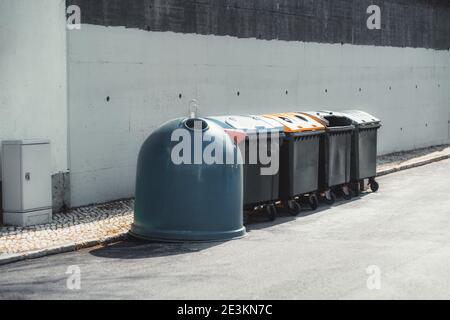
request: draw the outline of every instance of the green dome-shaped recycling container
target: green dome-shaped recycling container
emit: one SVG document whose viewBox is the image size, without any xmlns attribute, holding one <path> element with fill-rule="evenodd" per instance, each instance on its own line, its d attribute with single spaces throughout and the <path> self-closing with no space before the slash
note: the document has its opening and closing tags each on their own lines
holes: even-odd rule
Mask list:
<svg viewBox="0 0 450 320">
<path fill-rule="evenodd" d="M 143 145 L 139 155 L 137 170 L 135 209 L 134 222 L 131 229 L 131 235 L 144 239 L 160 241 L 224 241 L 245 236 L 245 229 L 243 225 L 243 185 L 242 166 L 239 162 L 240 154 L 227 133 L 212 121 L 201 119 L 176 119 L 165 124 L 152 133 Z M 206 161 L 201 155 L 205 153 L 215 156 L 215 161 L 211 165 L 211 160 Z M 213 141 L 222 147 L 223 152 L 211 151 Z M 226 163 L 227 157 L 232 152 L 236 161 Z"/>
</svg>

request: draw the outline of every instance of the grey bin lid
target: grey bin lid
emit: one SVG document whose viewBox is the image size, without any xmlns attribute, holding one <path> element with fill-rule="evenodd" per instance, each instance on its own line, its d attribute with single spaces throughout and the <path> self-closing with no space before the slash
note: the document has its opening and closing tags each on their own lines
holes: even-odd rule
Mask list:
<svg viewBox="0 0 450 320">
<path fill-rule="evenodd" d="M 285 133 L 283 126 L 276 121 L 256 116 L 218 116 L 216 117 L 210 117 L 210 119 L 226 129 L 232 129 L 241 130 L 248 134 L 256 134 L 260 131 Z"/>
<path fill-rule="evenodd" d="M 354 125 L 357 126 L 381 126 L 381 120 L 373 116 L 366 112 L 358 110 L 348 110 L 340 112 L 344 115 L 344 116 L 351 120 Z"/>
</svg>

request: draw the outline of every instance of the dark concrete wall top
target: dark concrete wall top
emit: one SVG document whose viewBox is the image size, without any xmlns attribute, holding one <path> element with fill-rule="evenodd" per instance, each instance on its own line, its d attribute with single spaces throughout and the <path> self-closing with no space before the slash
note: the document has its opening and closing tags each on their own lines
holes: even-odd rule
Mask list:
<svg viewBox="0 0 450 320">
<path fill-rule="evenodd" d="M 152 31 L 171 31 L 181 33 L 193 33 L 207 35 L 227 35 L 242 38 L 272 39 L 327 43 L 346 43 L 364 45 L 434 48 L 435 49 L 450 49 L 450 0 L 445 0 L 67 0 L 67 5 L 74 4 L 80 6 L 82 23 L 110 26 L 122 26 Z M 369 30 L 365 24 L 369 15 L 365 12 L 372 3 L 381 7 L 381 30 Z"/>
</svg>

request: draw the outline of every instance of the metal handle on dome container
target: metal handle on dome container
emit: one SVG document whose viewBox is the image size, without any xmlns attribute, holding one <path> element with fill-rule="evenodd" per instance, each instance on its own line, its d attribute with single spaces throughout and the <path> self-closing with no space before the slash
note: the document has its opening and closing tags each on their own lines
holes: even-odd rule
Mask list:
<svg viewBox="0 0 450 320">
<path fill-rule="evenodd" d="M 188 110 L 189 108 L 189 118 L 193 119 L 196 118 L 197 118 L 198 108 L 198 101 L 196 99 L 192 99 L 189 103 Z"/>
</svg>

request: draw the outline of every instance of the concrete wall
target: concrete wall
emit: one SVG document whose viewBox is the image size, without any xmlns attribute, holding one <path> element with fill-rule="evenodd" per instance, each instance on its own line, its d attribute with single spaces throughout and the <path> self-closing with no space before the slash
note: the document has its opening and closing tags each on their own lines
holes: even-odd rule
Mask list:
<svg viewBox="0 0 450 320">
<path fill-rule="evenodd" d="M 291 41 L 246 39 L 224 36 L 186 34 L 167 32 L 149 32 L 132 28 L 83 25 L 81 31 L 69 31 L 69 84 L 71 185 L 73 206 L 133 196 L 135 168 L 139 147 L 152 130 L 162 123 L 172 118 L 187 115 L 189 99 L 195 98 L 200 101 L 200 114 L 204 116 L 223 114 L 256 114 L 297 109 L 302 110 L 329 108 L 333 109 L 358 108 L 371 112 L 383 120 L 384 126 L 380 134 L 380 154 L 449 142 L 450 80 L 450 52 L 430 49 L 331 44 Z"/>
<path fill-rule="evenodd" d="M 246 114 L 294 110 L 359 108 L 371 112 L 383 120 L 384 126 L 380 134 L 380 153 L 384 153 L 450 142 L 450 37 L 450 7 L 447 0 L 391 0 L 375 1 L 383 8 L 382 30 L 369 31 L 365 29 L 365 8 L 373 1 L 335 0 L 232 1 L 132 0 L 73 0 L 66 3 L 81 5 L 82 30 L 67 31 L 66 47 L 65 0 L 0 0 L 0 140 L 20 138 L 48 138 L 52 140 L 52 159 L 55 206 L 67 205 L 68 171 L 70 166 L 71 205 L 75 206 L 133 196 L 137 154 L 144 139 L 164 121 L 187 114 L 189 99 L 199 99 L 201 115 Z"/>
<path fill-rule="evenodd" d="M 55 175 L 54 181 L 58 181 L 58 173 L 68 171 L 67 141 L 67 74 L 65 18 L 65 0 L 0 0 L 0 140 L 45 138 L 52 139 L 52 168 Z M 54 188 L 59 189 L 61 186 L 55 184 Z"/>
</svg>

